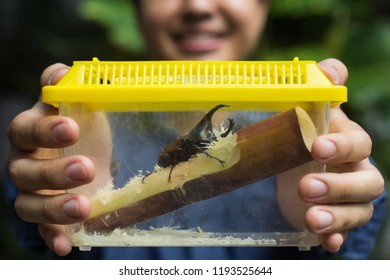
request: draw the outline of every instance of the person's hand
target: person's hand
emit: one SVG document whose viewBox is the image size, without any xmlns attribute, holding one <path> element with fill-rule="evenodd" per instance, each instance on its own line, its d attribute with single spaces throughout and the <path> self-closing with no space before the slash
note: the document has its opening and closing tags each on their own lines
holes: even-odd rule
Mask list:
<svg viewBox="0 0 390 280">
<path fill-rule="evenodd" d="M 319 136 L 312 145 L 312 155 L 315 160 L 327 165 L 326 173 L 314 173 L 304 176 L 300 182 L 299 191 L 301 197 L 304 201 L 315 204 L 306 212 L 305 219 L 307 228 L 313 233 L 320 234 L 322 246 L 330 252 L 337 252 L 347 237 L 348 231 L 369 222 L 373 213 L 373 206 L 372 201 L 382 193 L 384 188 L 384 179 L 378 170 L 369 161 L 372 143 L 368 134 L 357 124 L 346 117 L 339 107 L 331 109 L 329 134 Z M 344 84 L 348 76 L 347 68 L 339 61 L 334 59 L 328 59 L 317 64 L 334 84 Z"/>
<path fill-rule="evenodd" d="M 92 181 L 95 176 L 95 166 L 89 158 L 81 156 L 60 157 L 60 149 L 74 144 L 78 140 L 80 129 L 75 121 L 66 117 L 58 116 L 58 110 L 39 101 L 29 110 L 23 112 L 14 118 L 9 127 L 8 132 L 11 148 L 9 157 L 8 172 L 13 183 L 20 191 L 15 203 L 16 212 L 23 220 L 38 224 L 38 229 L 47 246 L 59 255 L 67 255 L 71 250 L 71 246 L 65 225 L 82 221 L 87 218 L 91 210 L 89 200 L 81 195 L 66 193 L 64 190 L 86 184 Z M 56 84 L 69 68 L 61 64 L 55 64 L 44 71 L 41 77 L 41 85 Z"/>
</svg>

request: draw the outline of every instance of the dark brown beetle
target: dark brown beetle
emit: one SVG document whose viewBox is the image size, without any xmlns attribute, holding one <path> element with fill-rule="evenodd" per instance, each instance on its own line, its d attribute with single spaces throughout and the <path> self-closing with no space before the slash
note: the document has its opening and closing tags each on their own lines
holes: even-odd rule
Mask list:
<svg viewBox="0 0 390 280">
<path fill-rule="evenodd" d="M 158 158 L 158 165 L 163 168 L 171 167 L 168 180 L 170 182 L 172 172 L 174 167 L 181 162 L 184 162 L 193 157 L 198 153 L 205 153 L 207 156 L 216 160 L 223 166 L 224 162 L 216 157 L 212 156 L 206 151 L 207 147 L 211 142 L 216 140 L 216 137 L 213 131 L 211 119 L 214 114 L 218 109 L 230 106 L 221 104 L 211 109 L 190 132 L 189 134 L 178 138 L 163 149 Z M 221 134 L 221 137 L 225 137 L 231 132 L 235 122 L 229 118 L 229 127 L 225 132 Z M 143 181 L 150 173 L 141 180 Z"/>
</svg>

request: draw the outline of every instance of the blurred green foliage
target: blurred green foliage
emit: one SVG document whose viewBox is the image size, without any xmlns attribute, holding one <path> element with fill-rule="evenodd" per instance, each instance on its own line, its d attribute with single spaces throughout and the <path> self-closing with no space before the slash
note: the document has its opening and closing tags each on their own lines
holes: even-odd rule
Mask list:
<svg viewBox="0 0 390 280">
<path fill-rule="evenodd" d="M 263 46 L 260 49 L 260 57 L 267 59 L 287 59 L 297 55 L 302 59 L 310 59 L 319 60 L 329 57 L 335 57 L 343 61 L 349 69 L 349 78 L 347 84 L 349 91 L 349 102 L 343 106 L 349 116 L 362 125 L 371 136 L 374 143 L 373 150 L 374 157 L 387 179 L 390 178 L 390 41 L 390 2 L 385 0 L 375 0 L 371 1 L 361 0 L 274 0 L 272 5 L 270 19 Z"/>
<path fill-rule="evenodd" d="M 142 37 L 138 31 L 136 20 L 136 15 L 132 5 L 130 3 L 131 1 L 118 0 L 114 1 L 98 0 L 86 0 L 81 2 L 78 8 L 78 11 L 81 17 L 98 23 L 105 27 L 109 40 L 116 45 L 135 54 L 139 54 L 142 53 L 143 45 Z"/>
<path fill-rule="evenodd" d="M 272 0 L 269 21 L 264 35 L 255 54 L 253 59 L 266 60 L 289 60 L 297 56 L 301 59 L 320 60 L 330 57 L 335 57 L 343 61 L 348 67 L 350 75 L 347 85 L 349 89 L 349 102 L 342 106 L 350 117 L 355 120 L 366 129 L 373 139 L 373 155 L 385 177 L 390 179 L 390 0 Z M 0 0 L 0 64 L 2 73 L 0 77 L 0 92 L 4 98 L 11 98 L 17 94 L 32 101 L 36 100 L 40 90 L 39 79 L 40 74 L 45 67 L 56 62 L 71 64 L 73 60 L 89 60 L 95 56 L 103 60 L 135 60 L 142 59 L 144 54 L 144 45 L 137 28 L 135 13 L 130 0 L 18 0 Z"/>
</svg>

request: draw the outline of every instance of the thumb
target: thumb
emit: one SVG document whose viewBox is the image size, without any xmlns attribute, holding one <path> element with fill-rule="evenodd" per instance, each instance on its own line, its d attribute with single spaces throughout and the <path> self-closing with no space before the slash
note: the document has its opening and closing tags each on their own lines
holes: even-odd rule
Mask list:
<svg viewBox="0 0 390 280">
<path fill-rule="evenodd" d="M 46 68 L 43 72 L 41 76 L 40 82 L 42 87 L 48 85 L 54 85 L 58 83 L 65 74 L 66 74 L 70 67 L 64 64 L 60 63 L 56 63 Z"/>
</svg>

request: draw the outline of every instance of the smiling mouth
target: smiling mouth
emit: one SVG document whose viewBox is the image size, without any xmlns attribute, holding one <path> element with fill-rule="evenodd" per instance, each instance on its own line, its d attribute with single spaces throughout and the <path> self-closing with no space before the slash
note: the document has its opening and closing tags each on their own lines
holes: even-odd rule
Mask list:
<svg viewBox="0 0 390 280">
<path fill-rule="evenodd" d="M 173 35 L 173 39 L 180 50 L 184 52 L 208 52 L 213 51 L 219 48 L 222 42 L 222 36 L 214 33 L 206 32 L 201 33 L 193 33 Z"/>
</svg>

